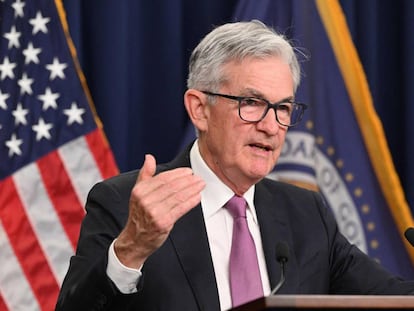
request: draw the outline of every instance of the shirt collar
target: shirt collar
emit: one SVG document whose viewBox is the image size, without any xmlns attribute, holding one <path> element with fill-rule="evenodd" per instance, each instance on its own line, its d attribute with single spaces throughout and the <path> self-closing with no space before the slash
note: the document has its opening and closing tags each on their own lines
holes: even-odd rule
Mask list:
<svg viewBox="0 0 414 311">
<path fill-rule="evenodd" d="M 190 161 L 194 174 L 200 176 L 205 181 L 206 185 L 201 194 L 201 204 L 204 218 L 207 219 L 219 211 L 234 194 L 234 192 L 218 178 L 205 162 L 200 153 L 198 145 L 198 140 L 196 140 L 190 151 Z M 252 185 L 244 194 L 243 196 L 248 204 L 250 210 L 255 223 L 257 223 L 257 218 L 254 203 L 254 199 L 255 185 Z"/>
</svg>

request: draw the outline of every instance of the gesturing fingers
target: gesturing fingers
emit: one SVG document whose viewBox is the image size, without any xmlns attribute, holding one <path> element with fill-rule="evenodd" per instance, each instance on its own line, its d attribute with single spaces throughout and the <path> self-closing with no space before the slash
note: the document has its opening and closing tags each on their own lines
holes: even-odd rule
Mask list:
<svg viewBox="0 0 414 311">
<path fill-rule="evenodd" d="M 158 235 L 163 235 L 168 234 L 177 220 L 200 202 L 201 198 L 201 192 L 206 183 L 199 177 L 193 174 L 192 169 L 182 167 L 167 171 L 154 175 L 155 171 L 155 160 L 152 155 L 147 155 L 131 194 L 130 203 L 130 216 L 135 224 L 137 233 L 142 233 Z"/>
<path fill-rule="evenodd" d="M 148 180 L 139 182 L 138 181 L 132 192 L 131 199 L 131 204 L 136 206 L 136 208 L 145 210 L 145 214 L 154 221 L 159 222 L 157 225 L 166 226 L 166 229 L 172 226 L 175 221 L 190 209 L 198 204 L 201 198 L 200 193 L 206 184 L 200 177 L 193 175 L 190 169 L 182 168 L 160 174 Z"/>
<path fill-rule="evenodd" d="M 191 168 L 179 168 L 154 175 L 156 164 L 155 159 L 152 155 L 147 155 L 138 177 L 135 185 L 132 189 L 129 206 L 129 217 L 126 226 L 117 239 L 115 246 L 115 250 L 118 257 L 125 265 L 132 267 L 140 266 L 143 262 L 152 252 L 163 244 L 169 233 L 177 220 L 200 202 L 201 198 L 201 192 L 205 185 L 205 183 L 200 177 L 193 175 Z"/>
<path fill-rule="evenodd" d="M 193 173 L 191 169 L 187 167 L 183 167 L 163 172 L 159 174 L 154 176 L 155 172 L 155 165 L 156 167 L 155 158 L 151 155 L 146 155 L 146 157 L 143 165 L 138 176 L 137 181 L 134 187 L 132 194 L 138 197 L 144 197 L 154 192 L 162 191 L 174 184 L 181 178 L 187 178 L 192 179 Z"/>
</svg>

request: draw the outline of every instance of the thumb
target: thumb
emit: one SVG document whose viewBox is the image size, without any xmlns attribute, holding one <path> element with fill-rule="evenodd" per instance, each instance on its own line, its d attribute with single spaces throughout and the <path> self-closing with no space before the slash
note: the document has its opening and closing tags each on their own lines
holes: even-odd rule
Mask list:
<svg viewBox="0 0 414 311">
<path fill-rule="evenodd" d="M 154 176 L 156 169 L 156 161 L 153 155 L 149 154 L 147 154 L 146 153 L 144 162 L 139 173 L 138 180 L 136 181 L 142 181 L 150 178 Z"/>
</svg>

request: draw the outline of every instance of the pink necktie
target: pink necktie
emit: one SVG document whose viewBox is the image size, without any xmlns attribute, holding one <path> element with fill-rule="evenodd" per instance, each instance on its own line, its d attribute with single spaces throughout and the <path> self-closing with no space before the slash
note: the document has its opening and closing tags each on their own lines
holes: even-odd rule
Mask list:
<svg viewBox="0 0 414 311">
<path fill-rule="evenodd" d="M 226 207 L 234 218 L 232 245 L 230 257 L 230 284 L 233 308 L 247 302 L 263 296 L 263 291 L 255 244 L 248 228 L 246 214 L 246 202 L 244 198 L 235 195 L 227 202 Z"/>
</svg>

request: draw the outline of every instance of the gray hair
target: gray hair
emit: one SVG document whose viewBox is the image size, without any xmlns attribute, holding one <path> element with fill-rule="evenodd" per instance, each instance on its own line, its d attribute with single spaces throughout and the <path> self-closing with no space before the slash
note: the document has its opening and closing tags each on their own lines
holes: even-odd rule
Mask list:
<svg viewBox="0 0 414 311">
<path fill-rule="evenodd" d="M 187 81 L 187 87 L 202 90 L 218 91 L 220 87 L 226 80 L 223 70 L 223 66 L 232 61 L 240 61 L 246 58 L 263 58 L 271 56 L 281 57 L 289 66 L 293 75 L 294 92 L 299 85 L 301 76 L 299 64 L 294 49 L 284 36 L 256 19 L 249 22 L 238 22 L 225 24 L 216 28 L 208 34 L 202 40 L 192 52 L 189 63 L 189 73 Z"/>
</svg>

